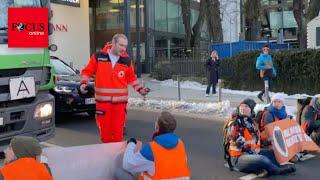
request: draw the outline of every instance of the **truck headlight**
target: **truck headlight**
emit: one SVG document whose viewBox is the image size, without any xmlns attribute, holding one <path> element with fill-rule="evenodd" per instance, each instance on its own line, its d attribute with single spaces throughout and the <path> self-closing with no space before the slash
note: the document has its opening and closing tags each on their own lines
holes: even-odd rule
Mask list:
<svg viewBox="0 0 320 180">
<path fill-rule="evenodd" d="M 55 86 L 54 88 L 55 92 L 60 93 L 60 92 L 67 93 L 71 93 L 74 89 L 74 88 L 66 86 Z"/>
<path fill-rule="evenodd" d="M 34 114 L 34 118 L 38 120 L 40 120 L 48 118 L 52 116 L 53 112 L 53 103 L 51 102 L 47 102 L 39 104 L 38 104 L 35 109 Z"/>
</svg>

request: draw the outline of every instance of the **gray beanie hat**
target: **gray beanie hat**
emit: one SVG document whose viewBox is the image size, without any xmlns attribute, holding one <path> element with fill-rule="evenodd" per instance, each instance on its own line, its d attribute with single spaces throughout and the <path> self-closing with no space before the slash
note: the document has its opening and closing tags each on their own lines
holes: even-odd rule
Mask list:
<svg viewBox="0 0 320 180">
<path fill-rule="evenodd" d="M 12 138 L 11 142 L 11 146 L 14 153 L 17 158 L 31 157 L 35 157 L 41 155 L 42 151 L 40 144 L 38 140 L 32 137 L 22 136 L 16 136 Z"/>
</svg>

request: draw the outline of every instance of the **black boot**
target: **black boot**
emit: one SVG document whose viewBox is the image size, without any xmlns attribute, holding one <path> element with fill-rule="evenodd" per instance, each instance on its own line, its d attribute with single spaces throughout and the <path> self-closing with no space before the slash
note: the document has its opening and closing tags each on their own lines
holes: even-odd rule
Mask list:
<svg viewBox="0 0 320 180">
<path fill-rule="evenodd" d="M 295 164 L 288 164 L 280 166 L 280 174 L 282 175 L 292 173 L 296 171 L 296 169 L 294 165 Z"/>
<path fill-rule="evenodd" d="M 262 92 L 258 94 L 257 97 L 258 97 L 260 101 L 264 102 L 263 97 L 262 99 L 263 93 Z"/>
</svg>

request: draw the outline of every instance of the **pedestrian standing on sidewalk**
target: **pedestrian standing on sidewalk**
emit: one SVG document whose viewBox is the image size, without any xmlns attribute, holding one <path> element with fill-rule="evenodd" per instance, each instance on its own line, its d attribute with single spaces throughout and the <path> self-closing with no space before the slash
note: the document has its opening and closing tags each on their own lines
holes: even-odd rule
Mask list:
<svg viewBox="0 0 320 180">
<path fill-rule="evenodd" d="M 206 96 L 207 98 L 210 94 L 210 90 L 212 86 L 212 94 L 216 94 L 216 85 L 218 82 L 219 76 L 218 72 L 219 64 L 219 58 L 218 54 L 216 50 L 213 50 L 205 65 L 209 73 L 208 74 L 207 78 L 208 84 L 206 92 Z"/>
<path fill-rule="evenodd" d="M 96 119 L 97 125 L 100 131 L 101 140 L 103 143 L 123 141 L 123 132 L 126 116 L 126 111 L 128 99 L 128 85 L 131 85 L 139 93 L 144 97 L 150 90 L 141 86 L 138 81 L 135 73 L 133 64 L 126 51 L 128 43 L 127 37 L 123 34 L 115 34 L 112 39 L 112 44 L 108 44 L 98 53 L 93 54 L 90 59 L 89 64 L 82 70 L 81 77 L 81 83 L 80 90 L 83 94 L 87 93 L 86 86 L 91 77 L 95 74 L 95 89 L 96 111 Z"/>
<path fill-rule="evenodd" d="M 269 86 L 269 90 L 271 90 L 272 86 L 272 79 L 276 77 L 276 70 L 273 64 L 273 60 L 271 55 L 270 54 L 270 50 L 267 44 L 262 48 L 262 52 L 260 55 L 257 59 L 256 64 L 256 70 L 257 68 L 260 72 L 260 77 L 263 81 L 263 84 L 266 80 L 267 81 Z M 265 95 L 265 89 L 263 89 L 257 96 L 263 103 L 264 101 L 262 97 L 264 93 Z M 269 95 L 267 98 L 270 99 Z"/>
</svg>

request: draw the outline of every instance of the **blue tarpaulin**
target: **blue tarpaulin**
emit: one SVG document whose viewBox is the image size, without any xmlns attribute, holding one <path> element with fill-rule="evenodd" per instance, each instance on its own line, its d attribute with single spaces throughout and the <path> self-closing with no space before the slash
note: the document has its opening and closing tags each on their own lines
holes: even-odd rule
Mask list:
<svg viewBox="0 0 320 180">
<path fill-rule="evenodd" d="M 220 58 L 222 59 L 231 57 L 238 54 L 242 52 L 256 50 L 261 50 L 264 45 L 268 43 L 264 42 L 260 42 L 248 41 L 238 41 L 240 42 L 224 43 L 214 44 L 209 47 L 209 51 L 216 50 L 218 53 Z M 289 48 L 289 43 L 283 44 L 270 43 L 269 45 L 271 50 L 278 51 L 276 50 L 287 49 Z"/>
</svg>

